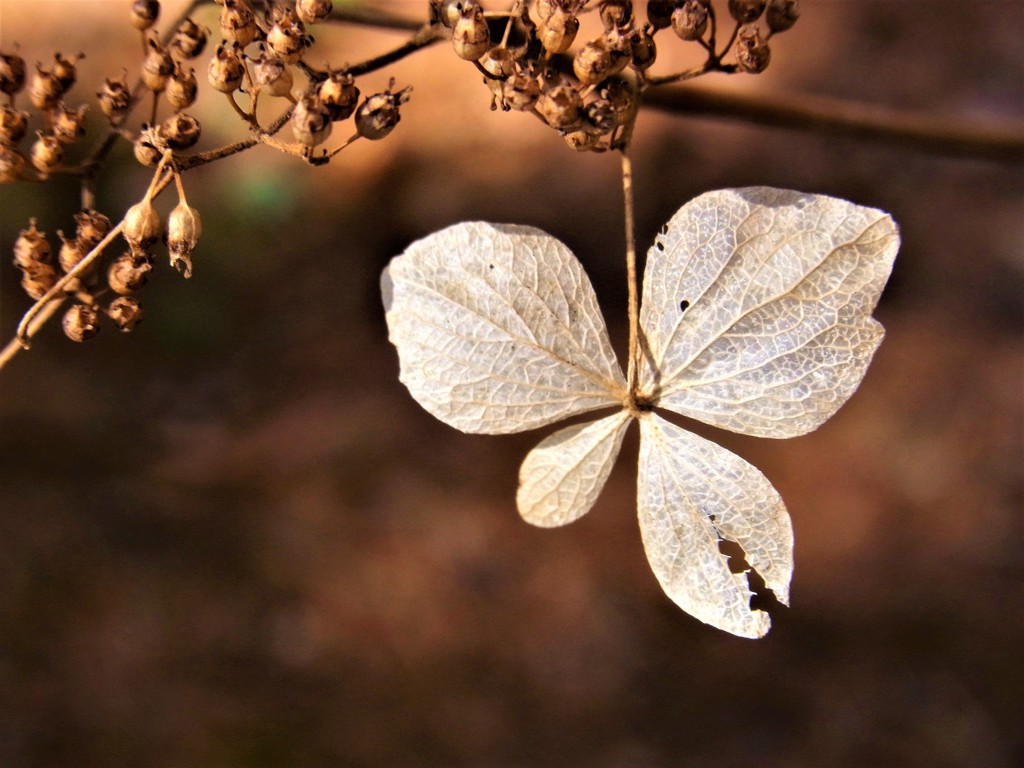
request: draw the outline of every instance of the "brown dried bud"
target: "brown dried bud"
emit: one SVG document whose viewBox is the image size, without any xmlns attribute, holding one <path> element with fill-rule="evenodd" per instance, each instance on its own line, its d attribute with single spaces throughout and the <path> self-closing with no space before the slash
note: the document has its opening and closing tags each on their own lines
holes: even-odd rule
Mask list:
<svg viewBox="0 0 1024 768">
<path fill-rule="evenodd" d="M 321 102 L 327 109 L 333 121 L 345 119 L 352 115 L 358 103 L 360 92 L 351 74 L 340 72 L 331 72 L 329 77 L 319 85 L 318 94 Z"/>
<path fill-rule="evenodd" d="M 170 256 L 170 264 L 181 272 L 186 279 L 192 276 L 192 265 L 191 258 L 202 231 L 201 218 L 198 211 L 188 205 L 185 201 L 181 201 L 171 212 L 168 222 L 168 245 Z"/>
<path fill-rule="evenodd" d="M 57 51 L 52 71 L 54 76 L 60 85 L 62 92 L 65 92 L 73 86 L 77 79 L 77 71 L 76 62 L 85 57 L 84 53 L 80 53 L 73 59 L 65 58 Z"/>
<path fill-rule="evenodd" d="M 56 138 L 63 144 L 70 144 L 85 133 L 84 119 L 88 106 L 83 104 L 76 110 L 69 109 L 61 102 L 55 111 L 52 124 L 52 130 Z"/>
<path fill-rule="evenodd" d="M 38 139 L 32 145 L 30 156 L 30 161 L 39 173 L 44 178 L 61 163 L 63 156 L 63 146 L 53 134 L 45 134 L 37 132 Z"/>
<path fill-rule="evenodd" d="M 21 284 L 28 296 L 34 300 L 39 300 L 57 283 L 58 279 L 57 273 L 53 266 L 45 263 L 38 263 L 25 270 L 22 277 Z"/>
<path fill-rule="evenodd" d="M 505 104 L 512 109 L 523 111 L 530 109 L 536 101 L 541 92 L 540 84 L 535 77 L 524 72 L 516 71 L 503 83 L 502 98 Z"/>
<path fill-rule="evenodd" d="M 728 9 L 731 16 L 737 21 L 742 24 L 747 24 L 757 20 L 765 10 L 766 0 L 728 0 Z"/>
<path fill-rule="evenodd" d="M 13 145 L 20 141 L 26 134 L 29 116 L 27 112 L 17 110 L 9 106 L 2 106 L 0 110 L 0 144 Z"/>
<path fill-rule="evenodd" d="M 68 309 L 63 318 L 62 323 L 63 331 L 68 338 L 79 343 L 86 341 L 94 337 L 99 332 L 99 314 L 94 307 L 81 303 L 77 303 Z"/>
<path fill-rule="evenodd" d="M 709 16 L 707 4 L 702 0 L 684 0 L 683 4 L 674 10 L 671 17 L 671 25 L 675 34 L 683 40 L 692 41 L 700 39 L 706 30 Z"/>
<path fill-rule="evenodd" d="M 199 121 L 193 116 L 183 113 L 179 113 L 168 118 L 159 126 L 158 131 L 165 145 L 172 150 L 183 150 L 194 146 L 199 140 L 201 133 L 201 127 Z"/>
<path fill-rule="evenodd" d="M 188 108 L 194 103 L 197 95 L 198 85 L 194 70 L 190 68 L 187 74 L 179 62 L 175 67 L 173 74 L 168 81 L 165 94 L 169 103 L 177 110 Z"/>
<path fill-rule="evenodd" d="M 156 166 L 162 156 L 165 149 L 162 136 L 160 135 L 159 128 L 144 124 L 139 135 L 135 140 L 133 146 L 134 156 L 139 163 L 146 167 Z"/>
<path fill-rule="evenodd" d="M 755 27 L 744 27 L 740 31 L 735 44 L 734 51 L 738 68 L 742 71 L 754 74 L 762 72 L 768 65 L 770 61 L 770 49 L 760 30 Z"/>
<path fill-rule="evenodd" d="M 230 93 L 237 89 L 241 83 L 244 75 L 244 65 L 235 48 L 221 43 L 214 56 L 210 60 L 208 70 L 208 79 L 210 83 L 216 90 L 226 93 Z"/>
<path fill-rule="evenodd" d="M 31 218 L 28 228 L 21 230 L 13 248 L 14 257 L 13 264 L 21 270 L 27 270 L 38 264 L 49 263 L 51 259 L 51 248 L 45 234 L 37 228 L 37 219 Z"/>
<path fill-rule="evenodd" d="M 461 17 L 454 27 L 452 39 L 454 51 L 459 58 L 471 61 L 478 60 L 490 47 L 490 35 L 488 26 L 481 6 L 474 3 L 465 5 Z"/>
<path fill-rule="evenodd" d="M 292 116 L 292 127 L 294 136 L 301 144 L 310 147 L 323 143 L 331 133 L 332 127 L 330 112 L 316 94 L 305 94 L 295 105 Z"/>
<path fill-rule="evenodd" d="M 550 53 L 561 53 L 567 51 L 572 44 L 579 29 L 579 22 L 576 17 L 561 9 L 556 7 L 552 12 L 550 17 L 538 26 L 538 37 L 545 50 Z"/>
<path fill-rule="evenodd" d="M 21 170 L 25 164 L 25 158 L 15 147 L 6 145 L 0 143 L 0 184 L 11 183 L 19 179 Z"/>
<path fill-rule="evenodd" d="M 390 133 L 401 119 L 399 109 L 400 105 L 409 100 L 410 86 L 396 93 L 391 92 L 394 83 L 392 79 L 387 91 L 369 96 L 356 111 L 355 119 L 356 129 L 360 136 L 373 140 L 382 139 Z"/>
<path fill-rule="evenodd" d="M 112 224 L 109 218 L 100 212 L 93 209 L 86 209 L 74 215 L 76 226 L 76 237 L 89 251 L 98 244 L 112 230 Z"/>
<path fill-rule="evenodd" d="M 588 43 L 577 52 L 573 60 L 573 70 L 580 82 L 586 85 L 597 83 L 604 79 L 609 74 L 612 67 L 611 55 L 603 40 L 599 39 Z"/>
<path fill-rule="evenodd" d="M 152 245 L 158 241 L 163 233 L 163 225 L 160 217 L 150 200 L 146 198 L 129 208 L 124 217 L 122 233 L 125 239 L 134 251 L 144 252 Z"/>
<path fill-rule="evenodd" d="M 604 0 L 600 6 L 600 16 L 605 29 L 608 30 L 625 28 L 631 25 L 633 21 L 633 10 L 631 0 Z"/>
<path fill-rule="evenodd" d="M 143 311 L 138 300 L 130 296 L 119 296 L 110 302 L 106 311 L 107 315 L 119 330 L 123 332 L 128 332 L 134 329 L 143 318 Z"/>
<path fill-rule="evenodd" d="M 566 85 L 558 85 L 547 90 L 539 97 L 536 106 L 537 111 L 551 127 L 561 131 L 571 131 L 577 128 L 582 121 L 582 101 L 578 91 Z"/>
<path fill-rule="evenodd" d="M 260 88 L 262 92 L 267 92 L 274 96 L 289 96 L 294 83 L 294 78 L 291 68 L 283 59 L 271 54 L 264 54 L 253 61 L 253 74 L 255 85 Z"/>
<path fill-rule="evenodd" d="M 29 100 L 36 109 L 47 110 L 55 106 L 62 96 L 64 91 L 58 79 L 51 70 L 45 69 L 38 63 L 29 86 Z"/>
<path fill-rule="evenodd" d="M 800 14 L 799 7 L 799 0 L 769 0 L 766 12 L 766 21 L 770 31 L 776 33 L 786 31 L 792 27 L 798 19 Z"/>
<path fill-rule="evenodd" d="M 140 258 L 129 252 L 125 252 L 114 260 L 111 264 L 108 271 L 108 284 L 112 290 L 121 295 L 129 295 L 146 284 L 152 266 L 149 260 L 145 258 Z"/>
<path fill-rule="evenodd" d="M 308 43 L 303 23 L 292 13 L 284 13 L 267 33 L 266 41 L 268 46 L 273 53 L 290 64 L 294 64 L 300 59 L 303 52 Z"/>
<path fill-rule="evenodd" d="M 123 122 L 130 110 L 132 102 L 131 94 L 127 82 L 126 73 L 121 80 L 114 81 L 106 79 L 104 86 L 97 94 L 101 109 L 104 114 L 108 119 L 112 126 L 118 126 Z"/>
<path fill-rule="evenodd" d="M 219 24 L 223 38 L 228 43 L 236 43 L 240 48 L 244 48 L 252 42 L 257 32 L 257 26 L 254 14 L 249 0 L 224 0 L 223 7 L 219 19 Z"/>
<path fill-rule="evenodd" d="M 132 24 L 136 29 L 143 30 L 150 28 L 156 21 L 160 12 L 160 4 L 158 0 L 134 0 L 130 14 L 130 20 Z"/>
<path fill-rule="evenodd" d="M 333 9 L 333 4 L 331 0 L 297 0 L 295 6 L 295 11 L 300 21 L 306 24 L 310 24 L 322 21 L 328 17 Z"/>
<path fill-rule="evenodd" d="M 162 92 L 166 87 L 168 80 L 174 69 L 174 61 L 170 54 L 159 42 L 155 37 L 150 37 L 147 41 L 148 52 L 141 68 L 142 79 L 147 89 L 156 93 Z"/>
<path fill-rule="evenodd" d="M 195 23 L 189 16 L 181 21 L 175 32 L 169 47 L 172 53 L 184 59 L 192 59 L 198 57 L 206 47 L 208 34 L 206 30 Z"/>
<path fill-rule="evenodd" d="M 10 95 L 16 94 L 24 87 L 26 74 L 25 60 L 15 53 L 6 53 L 0 52 L 0 92 Z"/>
<path fill-rule="evenodd" d="M 675 0 L 648 0 L 647 5 L 647 15 L 648 21 L 653 31 L 657 31 L 671 26 L 671 18 L 677 4 Z"/>
</svg>

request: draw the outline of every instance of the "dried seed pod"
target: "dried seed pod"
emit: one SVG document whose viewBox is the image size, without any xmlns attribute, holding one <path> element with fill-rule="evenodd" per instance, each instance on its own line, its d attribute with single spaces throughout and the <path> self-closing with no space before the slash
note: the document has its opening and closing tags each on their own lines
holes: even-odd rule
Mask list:
<svg viewBox="0 0 1024 768">
<path fill-rule="evenodd" d="M 580 82 L 587 85 L 599 82 L 607 77 L 611 70 L 612 64 L 610 52 L 602 39 L 598 39 L 587 43 L 576 54 L 573 60 L 573 70 Z"/>
<path fill-rule="evenodd" d="M 67 273 L 74 269 L 85 257 L 90 249 L 86 247 L 76 238 L 66 238 L 62 231 L 58 231 L 58 235 L 63 243 L 58 253 L 58 262 L 63 272 Z"/>
<path fill-rule="evenodd" d="M 738 68 L 742 71 L 754 74 L 763 72 L 770 62 L 770 49 L 760 30 L 756 27 L 745 27 L 740 30 L 734 48 L 734 54 L 736 58 Z"/>
<path fill-rule="evenodd" d="M 614 130 L 619 124 L 619 113 L 614 104 L 608 98 L 598 97 L 586 105 L 584 109 L 584 121 L 582 129 L 598 135 L 605 135 Z"/>
<path fill-rule="evenodd" d="M 356 129 L 360 136 L 373 140 L 378 140 L 383 138 L 391 132 L 401 119 L 399 109 L 400 105 L 409 100 L 410 86 L 396 93 L 391 92 L 394 82 L 392 81 L 387 91 L 369 96 L 359 107 L 356 112 L 355 119 Z"/>
<path fill-rule="evenodd" d="M 454 27 L 452 39 L 454 51 L 461 59 L 473 61 L 477 60 L 487 52 L 490 47 L 490 35 L 488 26 L 483 14 L 483 9 L 480 5 L 473 3 L 464 5 L 461 17 Z"/>
<path fill-rule="evenodd" d="M 673 13 L 677 6 L 676 0 L 648 0 L 646 12 L 648 21 L 653 31 L 657 31 L 671 26 L 671 18 Z"/>
<path fill-rule="evenodd" d="M 322 21 L 330 15 L 333 9 L 333 4 L 331 0 L 296 0 L 295 11 L 300 21 L 306 24 L 310 24 Z"/>
<path fill-rule="evenodd" d="M 146 284 L 152 266 L 148 259 L 140 258 L 129 252 L 125 252 L 114 260 L 110 265 L 107 276 L 109 287 L 115 292 L 121 295 L 129 295 Z"/>
<path fill-rule="evenodd" d="M 633 21 L 633 10 L 631 0 L 604 0 L 600 5 L 600 16 L 605 30 L 622 29 L 630 26 Z"/>
<path fill-rule="evenodd" d="M 110 302 L 106 311 L 107 316 L 121 332 L 128 332 L 134 329 L 143 318 L 143 311 L 138 300 L 130 296 L 119 296 Z"/>
<path fill-rule="evenodd" d="M 29 116 L 27 112 L 17 110 L 9 106 L 2 106 L 0 110 L 0 144 L 14 146 L 26 135 Z"/>
<path fill-rule="evenodd" d="M 68 309 L 63 318 L 62 323 L 63 330 L 66 336 L 73 341 L 81 343 L 94 337 L 99 332 L 99 314 L 95 308 L 83 303 L 77 303 Z"/>
<path fill-rule="evenodd" d="M 583 105 L 579 93 L 573 88 L 566 85 L 559 85 L 549 89 L 541 94 L 537 101 L 536 106 L 537 111 L 551 127 L 561 131 L 571 131 L 579 127 L 582 121 L 582 111 Z"/>
<path fill-rule="evenodd" d="M 61 102 L 56 109 L 52 121 L 52 131 L 58 141 L 64 144 L 70 144 L 85 133 L 84 119 L 88 106 L 83 104 L 76 110 L 69 109 Z"/>
<path fill-rule="evenodd" d="M 53 134 L 45 134 L 41 132 L 37 132 L 38 137 L 31 147 L 30 160 L 32 164 L 42 177 L 45 177 L 60 164 L 63 157 L 63 146 Z"/>
<path fill-rule="evenodd" d="M 160 13 L 160 4 L 158 0 L 134 0 L 130 13 L 130 20 L 135 29 L 144 30 L 148 29 L 154 25 Z"/>
<path fill-rule="evenodd" d="M 294 78 L 291 67 L 282 59 L 274 55 L 265 53 L 253 61 L 253 74 L 255 85 L 260 88 L 262 92 L 266 92 L 274 96 L 286 96 L 290 94 L 294 83 Z"/>
<path fill-rule="evenodd" d="M 177 110 L 188 108 L 195 102 L 198 90 L 198 83 L 194 71 L 191 67 L 186 74 L 181 64 L 177 63 L 173 72 L 167 83 L 165 94 L 169 103 Z"/>
<path fill-rule="evenodd" d="M 765 10 L 766 0 L 728 0 L 728 9 L 731 16 L 737 21 L 742 24 L 747 24 L 757 20 Z"/>
<path fill-rule="evenodd" d="M 51 257 L 51 248 L 45 234 L 37 228 L 37 219 L 31 218 L 28 227 L 20 231 L 13 248 L 14 259 L 13 264 L 20 269 L 27 270 L 38 264 L 50 263 Z"/>
<path fill-rule="evenodd" d="M 172 150 L 183 150 L 194 146 L 199 140 L 201 133 L 201 125 L 195 117 L 184 113 L 178 113 L 166 119 L 157 129 L 165 145 Z"/>
<path fill-rule="evenodd" d="M 146 167 L 153 167 L 158 163 L 166 148 L 158 128 L 144 124 L 133 144 L 134 156 L 139 163 Z"/>
<path fill-rule="evenodd" d="M 219 24 L 222 35 L 226 43 L 233 43 L 243 48 L 251 43 L 257 34 L 257 26 L 255 16 L 249 0 L 224 0 L 219 19 Z"/>
<path fill-rule="evenodd" d="M 19 179 L 21 171 L 25 164 L 25 157 L 14 147 L 0 143 L 0 184 L 11 183 Z"/>
<path fill-rule="evenodd" d="M 160 43 L 155 37 L 150 37 L 147 41 L 147 54 L 141 68 L 142 80 L 148 90 L 157 93 L 162 92 L 166 87 L 168 80 L 173 72 L 175 63 L 171 55 Z"/>
<path fill-rule="evenodd" d="M 584 129 L 580 129 L 566 133 L 563 137 L 569 147 L 577 151 L 585 151 L 592 150 L 598 145 L 599 139 L 599 134 Z"/>
<path fill-rule="evenodd" d="M 106 79 L 104 86 L 97 94 L 101 109 L 113 127 L 121 125 L 131 109 L 132 97 L 127 81 L 126 73 L 121 80 L 114 81 Z"/>
<path fill-rule="evenodd" d="M 795 24 L 799 17 L 799 0 L 768 0 L 765 18 L 769 29 L 773 34 L 788 30 Z"/>
<path fill-rule="evenodd" d="M 466 4 L 465 0 L 443 0 L 440 4 L 437 14 L 439 19 L 444 26 L 453 30 L 455 26 L 462 17 L 463 8 Z"/>
<path fill-rule="evenodd" d="M 25 270 L 22 276 L 21 283 L 22 287 L 30 298 L 37 300 L 41 299 L 58 281 L 58 274 L 52 265 L 44 263 L 38 263 Z"/>
<path fill-rule="evenodd" d="M 503 102 L 512 109 L 523 111 L 530 109 L 535 103 L 541 92 L 541 88 L 537 78 L 525 72 L 518 71 L 510 75 L 503 85 L 502 92 Z"/>
<path fill-rule="evenodd" d="M 24 87 L 26 75 L 25 59 L 15 53 L 8 53 L 0 52 L 0 92 L 10 95 L 16 94 Z"/>
<path fill-rule="evenodd" d="M 48 110 L 56 105 L 63 94 L 63 89 L 58 79 L 51 70 L 44 68 L 38 63 L 29 86 L 29 101 L 38 110 Z"/>
<path fill-rule="evenodd" d="M 129 208 L 124 217 L 122 235 L 134 251 L 143 252 L 159 240 L 163 233 L 163 225 L 160 216 L 149 199 L 146 198 Z"/>
<path fill-rule="evenodd" d="M 657 56 L 657 47 L 650 29 L 646 27 L 634 32 L 630 37 L 630 52 L 633 66 L 641 70 L 646 70 L 654 64 Z"/>
<path fill-rule="evenodd" d="M 328 78 L 321 83 L 318 88 L 318 95 L 322 104 L 328 109 L 332 122 L 348 118 L 354 112 L 359 99 L 360 93 L 354 79 L 350 74 L 342 72 L 331 72 Z"/>
<path fill-rule="evenodd" d="M 172 53 L 184 59 L 192 59 L 198 57 L 205 48 L 208 36 L 207 31 L 194 22 L 189 16 L 181 21 L 175 32 L 169 47 Z"/>
<path fill-rule="evenodd" d="M 316 146 L 324 142 L 330 134 L 332 129 L 332 121 L 329 111 L 316 94 L 307 94 L 300 98 L 294 108 L 292 116 L 292 127 L 293 133 L 298 142 L 308 147 Z"/>
<path fill-rule="evenodd" d="M 479 60 L 483 69 L 494 77 L 500 80 L 505 80 L 515 71 L 516 59 L 515 53 L 507 47 L 501 46 L 496 46 L 489 49 Z"/>
<path fill-rule="evenodd" d="M 76 237 L 89 251 L 98 244 L 112 230 L 112 223 L 106 215 L 94 209 L 86 209 L 74 215 L 76 226 Z"/>
<path fill-rule="evenodd" d="M 281 14 L 279 19 L 267 33 L 266 42 L 271 52 L 288 63 L 293 64 L 299 60 L 308 42 L 303 23 L 292 13 Z"/>
<path fill-rule="evenodd" d="M 170 264 L 181 272 L 186 279 L 192 276 L 192 263 L 191 258 L 202 231 L 201 218 L 197 210 L 188 205 L 185 201 L 181 201 L 171 212 L 168 222 L 168 245 L 170 256 Z"/>
<path fill-rule="evenodd" d="M 80 53 L 73 59 L 65 58 L 57 51 L 52 71 L 54 76 L 60 85 L 62 93 L 67 91 L 73 86 L 77 79 L 77 69 L 76 62 L 85 57 L 84 53 Z"/>
<path fill-rule="evenodd" d="M 704 0 L 684 0 L 683 4 L 676 8 L 671 16 L 671 25 L 675 34 L 683 40 L 692 41 L 700 39 L 706 31 L 709 15 L 708 8 Z"/>
<path fill-rule="evenodd" d="M 579 29 L 579 22 L 576 16 L 556 7 L 552 12 L 549 18 L 538 25 L 538 37 L 544 49 L 549 53 L 562 53 L 568 50 L 571 46 Z"/>
<path fill-rule="evenodd" d="M 214 56 L 210 60 L 208 68 L 208 79 L 210 83 L 216 90 L 226 93 L 230 93 L 237 89 L 241 83 L 244 75 L 244 65 L 235 48 L 221 43 Z"/>
</svg>

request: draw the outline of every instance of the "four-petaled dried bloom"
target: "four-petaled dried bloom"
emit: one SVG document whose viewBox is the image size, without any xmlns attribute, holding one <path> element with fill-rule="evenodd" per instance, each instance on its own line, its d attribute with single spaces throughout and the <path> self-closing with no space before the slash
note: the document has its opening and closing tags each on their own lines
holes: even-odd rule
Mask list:
<svg viewBox="0 0 1024 768">
<path fill-rule="evenodd" d="M 16 94 L 24 87 L 26 74 L 25 60 L 17 54 L 0 52 L 0 92 L 10 95 Z"/>
<path fill-rule="evenodd" d="M 37 132 L 38 137 L 31 147 L 30 159 L 32 164 L 43 178 L 58 166 L 63 158 L 63 146 L 53 134 L 45 134 L 41 132 Z"/>
<path fill-rule="evenodd" d="M 691 41 L 701 39 L 707 27 L 709 14 L 707 4 L 702 0 L 686 0 L 671 14 L 671 25 L 676 35 L 684 40 Z"/>
<path fill-rule="evenodd" d="M 29 223 L 29 227 L 20 231 L 19 235 L 15 242 L 13 250 L 14 257 L 13 264 L 20 269 L 26 270 L 38 264 L 49 263 L 51 259 L 51 248 L 45 234 L 37 228 L 37 220 L 33 217 Z"/>
<path fill-rule="evenodd" d="M 145 30 L 153 26 L 159 16 L 160 10 L 160 4 L 158 0 L 134 0 L 130 14 L 130 21 L 135 28 L 141 30 Z"/>
<path fill-rule="evenodd" d="M 295 10 L 298 17 L 304 24 L 310 24 L 324 20 L 329 16 L 333 9 L 333 5 L 332 0 L 297 0 L 295 6 Z"/>
<path fill-rule="evenodd" d="M 394 82 L 392 80 L 387 91 L 369 96 L 358 108 L 355 118 L 356 129 L 360 136 L 373 140 L 382 139 L 390 133 L 401 119 L 399 109 L 400 105 L 409 100 L 410 86 L 396 93 L 391 92 Z"/>
<path fill-rule="evenodd" d="M 289 95 L 295 80 L 290 66 L 282 59 L 272 54 L 265 53 L 253 61 L 253 76 L 255 84 L 263 92 L 267 92 L 272 95 L 280 97 Z"/>
<path fill-rule="evenodd" d="M 742 24 L 746 24 L 757 20 L 765 10 L 766 0 L 728 0 L 728 9 L 731 16 L 737 21 Z"/>
<path fill-rule="evenodd" d="M 578 127 L 582 119 L 581 113 L 583 105 L 580 95 L 574 88 L 566 85 L 558 85 L 541 94 L 536 105 L 537 112 L 542 116 L 549 125 L 557 130 L 570 131 Z"/>
<path fill-rule="evenodd" d="M 296 103 L 292 116 L 292 126 L 295 137 L 300 143 L 308 147 L 312 147 L 322 143 L 329 136 L 332 129 L 332 123 L 329 111 L 316 94 L 306 94 Z"/>
<path fill-rule="evenodd" d="M 119 80 L 106 79 L 104 86 L 97 94 L 101 110 L 108 119 L 112 126 L 118 126 L 123 122 L 130 110 L 132 102 L 131 92 L 127 83 L 127 78 L 126 74 Z"/>
<path fill-rule="evenodd" d="M 95 308 L 86 304 L 77 303 L 68 309 L 63 318 L 62 325 L 65 335 L 70 339 L 76 342 L 83 342 L 94 337 L 99 332 L 99 314 Z"/>
<path fill-rule="evenodd" d="M 140 257 L 131 252 L 125 252 L 112 262 L 108 271 L 108 285 L 115 292 L 121 295 L 128 295 L 145 285 L 152 267 L 150 260 L 145 257 Z"/>
<path fill-rule="evenodd" d="M 134 252 L 145 252 L 148 248 L 159 240 L 163 233 L 163 226 L 161 218 L 148 197 L 129 208 L 124 217 L 122 234 Z"/>
<path fill-rule="evenodd" d="M 171 212 L 168 222 L 168 245 L 170 256 L 170 264 L 181 272 L 186 279 L 192 276 L 192 263 L 191 258 L 202 231 L 201 218 L 197 210 L 188 205 L 185 201 L 181 201 Z"/>
<path fill-rule="evenodd" d="M 243 48 L 254 40 L 257 30 L 257 26 L 252 7 L 248 0 L 224 0 L 223 6 L 219 19 L 219 23 L 222 35 L 226 41 L 232 42 Z"/>
<path fill-rule="evenodd" d="M 241 83 L 244 75 L 244 65 L 235 48 L 221 43 L 214 56 L 210 60 L 208 70 L 208 79 L 210 83 L 216 90 L 226 93 L 230 93 L 237 89 Z"/>
<path fill-rule="evenodd" d="M 170 44 L 171 51 L 184 59 L 192 59 L 198 57 L 205 48 L 207 41 L 207 31 L 195 23 L 190 17 L 186 17 L 179 25 Z"/>
<path fill-rule="evenodd" d="M 740 31 L 735 44 L 734 53 L 736 57 L 738 68 L 742 71 L 754 74 L 762 72 L 768 65 L 770 61 L 770 49 L 760 30 L 756 27 L 744 27 Z"/>
<path fill-rule="evenodd" d="M 8 106 L 2 106 L 0 110 L 0 144 L 12 146 L 18 143 L 26 134 L 29 116 L 27 112 L 21 111 Z"/>
<path fill-rule="evenodd" d="M 791 28 L 799 18 L 799 0 L 769 0 L 765 17 L 769 30 L 773 33 L 783 32 Z"/>
<path fill-rule="evenodd" d="M 150 37 L 147 41 L 148 52 L 142 66 L 142 80 L 148 90 L 155 92 L 161 92 L 166 88 L 167 82 L 174 69 L 174 61 L 170 54 L 155 37 Z"/>
<path fill-rule="evenodd" d="M 466 3 L 463 8 L 462 15 L 454 27 L 452 39 L 454 50 L 457 56 L 465 60 L 476 61 L 490 48 L 490 38 L 489 29 L 481 6 L 475 3 Z"/>
<path fill-rule="evenodd" d="M 197 97 L 198 85 L 194 70 L 190 68 L 187 74 L 181 64 L 177 62 L 173 73 L 167 84 L 165 94 L 168 101 L 176 110 L 185 109 L 192 105 Z"/>
<path fill-rule="evenodd" d="M 119 296 L 110 302 L 106 311 L 109 318 L 120 331 L 129 332 L 140 322 L 143 316 L 143 311 L 138 300 L 130 296 Z"/>
<path fill-rule="evenodd" d="M 268 32 L 266 40 L 268 46 L 273 53 L 290 64 L 296 64 L 308 42 L 303 23 L 292 13 L 284 13 Z"/>
<path fill-rule="evenodd" d="M 355 110 L 360 94 L 353 77 L 345 72 L 338 71 L 330 73 L 329 77 L 318 86 L 318 95 L 322 103 L 327 109 L 333 121 L 345 119 L 352 115 Z"/>
<path fill-rule="evenodd" d="M 53 118 L 52 125 L 52 131 L 59 142 L 66 144 L 72 143 L 85 133 L 84 120 L 88 105 L 82 105 L 76 110 L 67 108 L 64 104 L 60 103 Z"/>
<path fill-rule="evenodd" d="M 160 136 L 167 147 L 174 150 L 183 150 L 194 146 L 199 140 L 201 133 L 201 127 L 199 121 L 193 116 L 183 113 L 179 113 L 168 118 L 159 126 L 158 131 Z"/>
</svg>

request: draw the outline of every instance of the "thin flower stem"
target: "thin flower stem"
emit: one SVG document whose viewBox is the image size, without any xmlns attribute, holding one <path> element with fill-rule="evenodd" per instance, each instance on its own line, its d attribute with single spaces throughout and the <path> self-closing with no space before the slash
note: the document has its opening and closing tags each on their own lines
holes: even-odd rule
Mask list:
<svg viewBox="0 0 1024 768">
<path fill-rule="evenodd" d="M 640 357 L 639 342 L 639 302 L 637 282 L 634 209 L 631 161 L 626 147 L 621 152 L 621 163 L 623 190 L 628 298 L 629 341 L 627 366 L 628 404 L 631 409 L 636 409 L 638 366 Z"/>
</svg>

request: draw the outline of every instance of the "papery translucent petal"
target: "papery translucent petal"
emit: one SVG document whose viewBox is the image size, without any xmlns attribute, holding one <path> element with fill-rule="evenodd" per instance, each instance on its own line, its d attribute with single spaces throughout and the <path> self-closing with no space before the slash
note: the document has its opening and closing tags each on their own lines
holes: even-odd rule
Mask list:
<svg viewBox="0 0 1024 768">
<path fill-rule="evenodd" d="M 641 390 L 658 405 L 711 424 L 739 432 L 768 437 L 790 437 L 813 430 L 833 414 L 857 388 L 884 333 L 881 325 L 870 317 L 890 273 L 899 242 L 896 225 L 886 213 L 835 198 L 761 187 L 711 192 L 696 198 L 678 211 L 649 252 L 644 279 L 641 324 L 645 345 L 645 363 L 641 368 Z"/>
<path fill-rule="evenodd" d="M 641 435 L 638 482 L 638 510 L 642 538 L 650 564 L 667 595 L 688 613 L 711 625 L 740 636 L 761 637 L 770 629 L 768 613 L 750 608 L 751 591 L 745 574 L 731 573 L 727 557 L 720 552 L 719 541 L 733 541 L 743 549 L 748 563 L 783 603 L 787 601 L 792 569 L 792 533 L 789 517 L 779 494 L 756 468 L 724 448 L 676 426 L 651 412 L 640 417 Z"/>
<path fill-rule="evenodd" d="M 455 225 L 415 242 L 383 272 L 382 287 L 390 338 L 399 351 L 400 377 L 417 401 L 437 418 L 465 432 L 502 433 L 531 429 L 574 414 L 622 403 L 626 383 L 613 353 L 594 291 L 579 262 L 564 244 L 542 231 L 530 227 L 467 222 Z"/>
<path fill-rule="evenodd" d="M 529 523 L 543 527 L 561 526 L 578 519 L 591 509 L 605 484 L 619 452 L 624 434 L 631 418 L 626 410 L 602 419 L 564 428 L 546 438 L 527 455 L 520 468 L 517 504 L 521 516 Z"/>
</svg>

